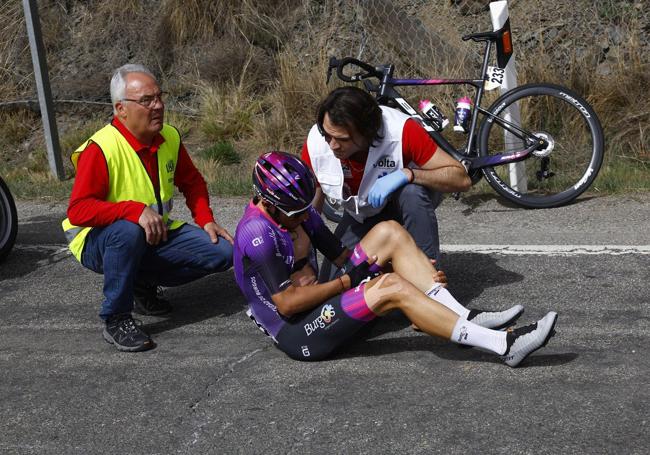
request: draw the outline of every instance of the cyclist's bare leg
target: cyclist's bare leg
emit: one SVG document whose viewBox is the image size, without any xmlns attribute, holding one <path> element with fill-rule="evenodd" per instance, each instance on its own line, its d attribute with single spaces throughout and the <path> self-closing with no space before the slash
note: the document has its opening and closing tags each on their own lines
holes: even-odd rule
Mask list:
<svg viewBox="0 0 650 455">
<path fill-rule="evenodd" d="M 380 276 L 367 283 L 364 290 L 364 298 L 368 306 L 375 314 L 382 316 L 396 309 L 402 310 L 409 320 L 419 326 L 421 330 L 430 335 L 448 339 L 450 338 L 453 328 L 459 318 L 457 314 L 440 304 L 432 300 L 396 273 L 388 273 Z"/>
<path fill-rule="evenodd" d="M 360 242 L 364 251 L 369 257 L 377 256 L 377 263 L 382 266 L 390 262 L 394 271 L 407 280 L 428 297 L 445 306 L 462 318 L 473 320 L 476 324 L 491 328 L 504 328 L 512 325 L 523 312 L 523 307 L 519 304 L 503 311 L 492 312 L 488 311 L 470 310 L 457 301 L 449 291 L 436 282 L 437 278 L 436 271 L 427 256 L 419 249 L 410 235 L 400 224 L 394 221 L 386 221 L 375 225 Z M 419 326 L 415 323 L 413 328 L 417 330 Z"/>
<path fill-rule="evenodd" d="M 384 266 L 391 261 L 393 270 L 403 277 L 407 277 L 410 282 L 420 291 L 425 292 L 431 288 L 434 282 L 433 277 L 436 272 L 428 257 L 418 248 L 410 234 L 396 221 L 385 221 L 374 226 L 360 242 L 363 249 L 369 257 L 376 256 L 378 264 Z"/>
<path fill-rule="evenodd" d="M 380 276 L 367 283 L 364 290 L 364 298 L 371 311 L 380 316 L 388 313 L 393 310 L 398 309 L 402 311 L 410 321 L 418 326 L 420 330 L 430 335 L 439 337 L 459 343 L 488 349 L 497 354 L 503 354 L 506 349 L 506 332 L 496 331 L 479 326 L 461 318 L 454 312 L 443 305 L 429 298 L 408 281 L 396 273 L 388 273 Z M 459 332 L 461 324 L 464 336 L 459 336 L 454 332 Z"/>
</svg>

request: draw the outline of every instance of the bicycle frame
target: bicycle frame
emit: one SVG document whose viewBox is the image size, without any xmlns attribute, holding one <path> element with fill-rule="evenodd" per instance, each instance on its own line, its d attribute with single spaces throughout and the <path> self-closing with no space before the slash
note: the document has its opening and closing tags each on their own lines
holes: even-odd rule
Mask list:
<svg viewBox="0 0 650 455">
<path fill-rule="evenodd" d="M 487 75 L 492 45 L 491 39 L 485 39 L 485 48 L 480 79 L 396 79 L 392 77 L 394 70 L 394 65 L 384 65 L 373 69 L 373 73 L 365 76 L 358 75 L 351 77 L 352 81 L 363 80 L 367 90 L 376 93 L 376 98 L 380 104 L 385 104 L 387 100 L 394 100 L 405 113 L 420 120 L 425 129 L 441 148 L 463 164 L 469 171 L 521 161 L 529 157 L 534 150 L 546 147 L 546 141 L 524 130 L 517 125 L 493 114 L 480 106 L 483 97 L 485 80 Z M 472 115 L 468 138 L 463 150 L 459 150 L 446 140 L 442 133 L 434 129 L 402 96 L 394 87 L 401 86 L 440 86 L 442 85 L 469 85 L 474 87 L 476 91 L 473 102 Z M 498 154 L 487 156 L 480 156 L 473 146 L 477 133 L 478 113 L 486 116 L 483 121 L 496 121 L 500 126 L 520 139 L 527 145 L 523 150 L 502 154 Z M 376 87 L 366 80 L 366 76 L 379 77 L 379 83 Z M 341 68 L 355 59 L 344 59 L 338 67 L 338 73 L 340 78 L 342 73 Z"/>
</svg>

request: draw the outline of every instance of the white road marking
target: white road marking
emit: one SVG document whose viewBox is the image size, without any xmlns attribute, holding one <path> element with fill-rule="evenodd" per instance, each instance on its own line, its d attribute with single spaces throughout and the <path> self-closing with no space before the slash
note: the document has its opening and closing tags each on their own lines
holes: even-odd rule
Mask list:
<svg viewBox="0 0 650 455">
<path fill-rule="evenodd" d="M 638 254 L 645 255 L 650 254 L 650 245 L 495 245 L 473 244 L 458 245 L 452 244 L 442 244 L 441 251 L 447 253 L 461 253 L 466 252 L 486 254 L 519 255 L 544 255 L 551 256 L 555 255 L 564 256 L 589 255 L 607 255 Z"/>
</svg>

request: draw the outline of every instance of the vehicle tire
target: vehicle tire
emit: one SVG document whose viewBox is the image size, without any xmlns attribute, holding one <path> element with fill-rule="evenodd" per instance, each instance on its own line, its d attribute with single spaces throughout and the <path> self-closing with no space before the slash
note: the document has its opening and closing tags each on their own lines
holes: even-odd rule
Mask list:
<svg viewBox="0 0 650 455">
<path fill-rule="evenodd" d="M 13 246 L 16 238 L 17 230 L 17 214 L 15 204 L 12 196 L 4 181 L 0 177 L 0 262 L 4 259 Z"/>
<path fill-rule="evenodd" d="M 479 132 L 479 154 L 485 156 L 524 150 L 522 140 L 512 136 L 506 140 L 504 136 L 505 131 L 498 119 L 504 117 L 506 108 L 515 105 L 519 108 L 523 129 L 547 140 L 549 145 L 543 149 L 535 150 L 523 163 L 525 170 L 517 182 L 510 182 L 509 166 L 504 165 L 484 168 L 483 173 L 489 184 L 501 195 L 514 203 L 527 208 L 548 208 L 564 205 L 574 200 L 590 186 L 600 170 L 604 153 L 604 139 L 601 125 L 595 112 L 585 100 L 572 91 L 561 86 L 549 84 L 528 84 L 509 91 L 494 102 L 488 111 L 498 118 L 485 116 Z"/>
<path fill-rule="evenodd" d="M 343 208 L 339 205 L 334 202 L 336 201 L 331 201 L 328 197 L 324 197 L 323 213 L 327 219 L 335 223 L 339 223 L 343 216 Z"/>
</svg>

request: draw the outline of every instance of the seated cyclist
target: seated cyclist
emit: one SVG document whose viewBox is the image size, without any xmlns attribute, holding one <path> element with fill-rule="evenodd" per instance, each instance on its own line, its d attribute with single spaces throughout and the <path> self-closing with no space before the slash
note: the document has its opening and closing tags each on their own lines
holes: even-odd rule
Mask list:
<svg viewBox="0 0 650 455">
<path fill-rule="evenodd" d="M 289 154 L 275 151 L 261 155 L 256 162 L 253 173 L 253 182 L 257 194 L 249 204 L 236 230 L 234 261 L 236 279 L 250 306 L 248 314 L 282 351 L 296 360 L 322 360 L 344 346 L 357 331 L 374 319 L 396 309 L 401 310 L 412 323 L 427 334 L 444 338 L 460 344 L 482 348 L 501 356 L 509 366 L 516 366 L 534 351 L 544 346 L 553 335 L 557 313 L 551 312 L 534 324 L 506 331 L 497 330 L 511 325 L 524 311 L 520 304 L 499 313 L 467 309 L 454 299 L 442 283 L 435 281 L 439 276 L 428 258 L 417 246 L 406 230 L 393 220 L 379 223 L 349 252 L 324 224 L 320 216 L 311 206 L 315 191 L 314 177 L 301 160 Z M 339 275 L 331 281 L 321 283 L 317 281 L 316 249 L 340 268 Z"/>
</svg>

